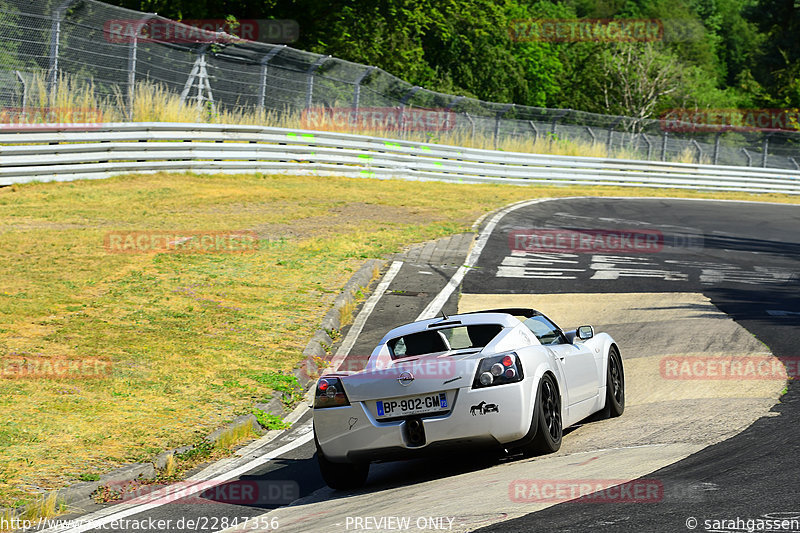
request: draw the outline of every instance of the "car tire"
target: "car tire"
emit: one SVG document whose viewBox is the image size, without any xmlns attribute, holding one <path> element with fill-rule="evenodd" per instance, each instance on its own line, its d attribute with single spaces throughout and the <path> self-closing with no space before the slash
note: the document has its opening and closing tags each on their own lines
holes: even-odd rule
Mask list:
<svg viewBox="0 0 800 533">
<path fill-rule="evenodd" d="M 609 355 L 607 368 L 606 399 L 606 403 L 605 414 L 610 418 L 618 417 L 624 412 L 625 402 L 625 387 L 624 372 L 620 355 L 616 347 L 612 346 L 609 351 Z"/>
<path fill-rule="evenodd" d="M 362 487 L 365 483 L 368 476 L 369 468 L 369 463 L 334 463 L 325 458 L 314 436 L 317 449 L 317 457 L 320 470 L 323 479 L 328 486 L 335 490 L 353 490 Z"/>
<path fill-rule="evenodd" d="M 545 373 L 538 385 L 536 405 L 532 422 L 538 424 L 535 436 L 531 443 L 523 448 L 523 454 L 529 456 L 552 453 L 559 450 L 561 443 L 563 432 L 561 412 L 561 401 L 558 388 L 550 375 Z"/>
</svg>

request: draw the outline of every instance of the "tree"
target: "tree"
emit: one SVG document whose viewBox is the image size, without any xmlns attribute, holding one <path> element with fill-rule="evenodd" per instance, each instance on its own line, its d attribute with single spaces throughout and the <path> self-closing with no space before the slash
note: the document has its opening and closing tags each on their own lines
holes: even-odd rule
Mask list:
<svg viewBox="0 0 800 533">
<path fill-rule="evenodd" d="M 649 43 L 618 43 L 604 49 L 600 59 L 601 75 L 595 82 L 602 96 L 604 109 L 606 113 L 630 117 L 634 120 L 629 125 L 633 131 L 638 131 L 642 122 L 654 116 L 659 104 L 663 98 L 678 91 L 680 85 L 683 66 L 674 56 L 658 49 L 656 45 Z"/>
</svg>

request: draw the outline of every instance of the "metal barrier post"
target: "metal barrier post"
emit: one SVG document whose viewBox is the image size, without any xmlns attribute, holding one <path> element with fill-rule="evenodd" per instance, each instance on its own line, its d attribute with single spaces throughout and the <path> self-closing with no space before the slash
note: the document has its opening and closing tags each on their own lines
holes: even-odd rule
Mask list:
<svg viewBox="0 0 800 533">
<path fill-rule="evenodd" d="M 721 130 L 716 133 L 715 137 L 713 157 L 713 164 L 716 165 L 718 164 L 718 160 L 720 143 L 720 139 L 722 132 Z"/>
<path fill-rule="evenodd" d="M 606 149 L 608 153 L 610 153 L 613 139 L 613 129 L 622 121 L 622 117 L 616 117 L 610 124 L 607 130 L 607 136 Z"/>
<path fill-rule="evenodd" d="M 261 66 L 260 77 L 259 96 L 258 105 L 259 110 L 263 112 L 266 104 L 266 90 L 268 75 L 268 63 L 279 53 L 286 48 L 286 45 L 280 45 L 271 49 L 266 55 L 261 58 L 260 63 Z"/>
<path fill-rule="evenodd" d="M 701 147 L 698 142 L 694 139 L 692 139 L 690 144 L 693 144 L 697 150 L 696 161 L 696 163 L 700 164 L 702 159 L 703 153 L 703 151 Z"/>
<path fill-rule="evenodd" d="M 647 146 L 647 159 L 650 160 L 651 158 L 652 146 L 651 142 L 647 136 L 643 131 L 640 135 L 644 140 Z"/>
<path fill-rule="evenodd" d="M 24 79 L 19 70 L 14 70 L 15 73 L 22 86 L 23 90 L 21 106 L 20 107 L 24 109 L 26 106 L 28 93 L 27 84 Z"/>
<path fill-rule="evenodd" d="M 569 112 L 569 110 L 562 110 L 559 112 L 555 113 L 555 115 L 552 122 L 551 129 L 551 134 L 552 138 L 555 138 L 556 134 L 557 122 Z"/>
<path fill-rule="evenodd" d="M 764 135 L 762 149 L 762 165 L 761 163 L 762 168 L 766 168 L 767 166 L 768 151 L 769 145 L 769 141 L 770 137 L 775 133 L 773 132 L 769 132 Z"/>
<path fill-rule="evenodd" d="M 743 147 L 740 150 L 743 152 L 747 159 L 748 163 L 748 165 L 746 166 L 751 167 L 752 165 L 752 159 L 750 155 L 747 150 Z"/>
<path fill-rule="evenodd" d="M 307 85 L 307 96 L 305 109 L 309 109 L 312 105 L 314 74 L 317 69 L 332 56 L 328 55 L 326 56 L 320 56 L 309 68 L 306 72 L 308 78 Z"/>
<path fill-rule="evenodd" d="M 595 134 L 590 126 L 585 126 L 585 128 L 588 132 L 592 139 L 592 145 L 595 145 L 597 141 L 596 135 Z"/>
<path fill-rule="evenodd" d="M 358 111 L 359 106 L 360 94 L 360 88 L 361 84 L 366 77 L 372 72 L 378 68 L 370 65 L 370 67 L 366 68 L 356 80 L 355 83 L 353 101 L 353 111 Z"/>
<path fill-rule="evenodd" d="M 53 13 L 53 20 L 51 24 L 51 41 L 50 50 L 49 73 L 49 89 L 53 99 L 57 90 L 58 78 L 58 68 L 61 27 L 64 13 L 76 0 L 64 0 Z"/>
<path fill-rule="evenodd" d="M 475 130 L 475 123 L 473 119 L 471 117 L 469 113 L 465 113 L 466 119 L 470 122 L 471 126 L 471 140 L 475 141 L 474 140 Z"/>
<path fill-rule="evenodd" d="M 148 15 L 140 19 L 134 30 L 136 32 L 132 37 L 131 45 L 129 49 L 128 62 L 128 107 L 127 112 L 129 120 L 134 121 L 133 112 L 135 93 L 135 88 L 139 35 L 141 28 L 151 19 L 157 16 L 149 13 Z"/>
<path fill-rule="evenodd" d="M 419 86 L 414 86 L 400 99 L 400 112 L 399 123 L 401 135 L 405 138 L 407 134 L 405 124 L 405 111 L 409 100 L 422 88 Z"/>
<path fill-rule="evenodd" d="M 495 121 L 494 140 L 494 146 L 496 150 L 499 142 L 499 130 L 500 120 L 510 109 L 514 107 L 514 104 L 506 104 L 501 110 L 496 113 Z"/>
</svg>

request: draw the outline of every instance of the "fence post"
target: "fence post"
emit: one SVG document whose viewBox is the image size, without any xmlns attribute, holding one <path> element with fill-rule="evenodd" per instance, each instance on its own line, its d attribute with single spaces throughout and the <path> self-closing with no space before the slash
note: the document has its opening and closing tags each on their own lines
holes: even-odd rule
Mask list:
<svg viewBox="0 0 800 533">
<path fill-rule="evenodd" d="M 703 155 L 703 151 L 698 142 L 694 139 L 692 139 L 690 144 L 693 144 L 697 150 L 696 161 L 697 164 L 700 164 Z"/>
<path fill-rule="evenodd" d="M 53 13 L 53 19 L 51 23 L 51 37 L 49 67 L 49 90 L 53 98 L 57 89 L 58 79 L 58 66 L 61 28 L 64 13 L 75 0 L 64 0 Z"/>
<path fill-rule="evenodd" d="M 20 107 L 24 109 L 26 107 L 28 92 L 27 85 L 24 79 L 19 70 L 14 70 L 15 74 L 19 81 L 22 86 L 23 90 L 21 106 Z"/>
<path fill-rule="evenodd" d="M 463 96 L 456 96 L 452 101 L 445 106 L 445 117 L 446 124 L 449 124 L 450 112 L 453 110 L 451 109 L 466 97 Z M 453 129 L 455 129 L 455 124 L 453 124 Z"/>
<path fill-rule="evenodd" d="M 622 117 L 616 117 L 610 124 L 607 130 L 607 134 L 606 151 L 610 154 L 612 144 L 613 136 L 613 129 L 622 121 Z"/>
<path fill-rule="evenodd" d="M 666 161 L 667 144 L 669 132 L 665 130 L 666 131 L 663 131 L 661 155 L 661 160 L 662 162 Z"/>
<path fill-rule="evenodd" d="M 534 143 L 536 143 L 538 139 L 539 133 L 538 129 L 535 124 L 533 120 L 529 120 L 528 122 L 534 132 Z"/>
<path fill-rule="evenodd" d="M 597 140 L 596 136 L 591 127 L 589 126 L 585 126 L 585 128 L 588 132 L 592 139 L 592 145 L 594 146 L 596 144 Z"/>
<path fill-rule="evenodd" d="M 360 93 L 360 88 L 361 84 L 366 77 L 373 71 L 377 69 L 377 67 L 371 66 L 366 68 L 356 80 L 355 83 L 352 110 L 357 112 L 359 107 Z"/>
<path fill-rule="evenodd" d="M 147 16 L 141 18 L 134 29 L 135 33 L 132 37 L 131 45 L 129 49 L 128 60 L 128 106 L 127 113 L 129 121 L 133 121 L 133 112 L 135 93 L 136 72 L 138 55 L 138 37 L 143 26 L 151 19 L 157 16 L 149 13 Z"/>
<path fill-rule="evenodd" d="M 129 49 L 128 62 L 128 95 L 127 110 L 128 120 L 133 121 L 135 90 L 136 66 L 137 60 L 138 38 L 138 29 L 136 34 L 133 38 Z"/>
<path fill-rule="evenodd" d="M 561 110 L 555 114 L 551 126 L 551 137 L 554 139 L 556 135 L 557 122 L 570 111 L 568 110 Z"/>
<path fill-rule="evenodd" d="M 261 58 L 260 63 L 261 68 L 260 77 L 259 94 L 258 107 L 261 112 L 263 112 L 266 104 L 266 90 L 268 71 L 268 63 L 287 46 L 285 45 L 278 45 L 271 49 L 266 55 Z"/>
<path fill-rule="evenodd" d="M 715 137 L 713 157 L 713 164 L 716 165 L 718 164 L 719 151 L 720 143 L 720 139 L 722 132 L 721 130 L 716 133 Z"/>
<path fill-rule="evenodd" d="M 752 164 L 752 159 L 746 148 L 742 147 L 740 150 L 743 152 L 747 159 L 748 163 L 747 167 L 748 166 L 749 168 Z"/>
<path fill-rule="evenodd" d="M 401 135 L 405 138 L 407 132 L 405 128 L 405 121 L 404 117 L 407 104 L 411 99 L 421 88 L 420 86 L 414 86 L 400 99 L 401 112 L 400 110 L 399 124 Z"/>
<path fill-rule="evenodd" d="M 471 139 L 474 143 L 475 127 L 475 123 L 474 121 L 469 114 L 470 113 L 464 113 L 471 126 Z"/>
<path fill-rule="evenodd" d="M 775 132 L 769 132 L 764 135 L 763 143 L 762 148 L 762 165 L 761 163 L 762 168 L 766 168 L 767 166 L 768 149 L 769 145 L 769 139 Z"/>
<path fill-rule="evenodd" d="M 647 146 L 647 160 L 651 160 L 652 146 L 651 142 L 648 137 L 646 133 L 642 132 L 640 135 L 644 140 Z"/>
<path fill-rule="evenodd" d="M 306 72 L 308 77 L 307 88 L 307 96 L 305 109 L 309 109 L 312 104 L 313 94 L 313 90 L 314 74 L 317 69 L 332 56 L 328 55 L 326 56 L 320 56 L 309 68 Z"/>
<path fill-rule="evenodd" d="M 500 120 L 510 109 L 514 107 L 514 104 L 505 104 L 501 110 L 496 113 L 495 121 L 494 140 L 494 146 L 496 150 L 498 148 L 499 138 L 499 130 Z"/>
</svg>

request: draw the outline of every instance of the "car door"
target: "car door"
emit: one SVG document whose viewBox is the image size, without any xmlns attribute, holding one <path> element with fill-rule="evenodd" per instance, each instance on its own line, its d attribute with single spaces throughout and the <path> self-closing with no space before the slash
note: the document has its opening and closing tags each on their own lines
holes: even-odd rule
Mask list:
<svg viewBox="0 0 800 533">
<path fill-rule="evenodd" d="M 525 324 L 539 340 L 555 357 L 557 362 L 560 366 L 566 381 L 566 388 L 567 406 L 571 406 L 596 396 L 598 392 L 599 382 L 596 365 L 592 351 L 583 343 L 572 344 L 568 342 L 566 338 L 558 327 L 544 315 L 536 315 L 525 320 Z"/>
</svg>

